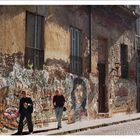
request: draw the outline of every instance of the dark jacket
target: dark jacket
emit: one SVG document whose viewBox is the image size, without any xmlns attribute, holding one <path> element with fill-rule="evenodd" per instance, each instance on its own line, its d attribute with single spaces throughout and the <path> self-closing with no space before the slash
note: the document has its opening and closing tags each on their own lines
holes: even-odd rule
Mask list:
<svg viewBox="0 0 140 140">
<path fill-rule="evenodd" d="M 54 107 L 63 107 L 65 102 L 65 99 L 63 95 L 55 95 L 53 98 L 53 103 Z M 54 105 L 54 103 L 55 103 L 55 104 Z"/>
<path fill-rule="evenodd" d="M 20 99 L 19 112 L 20 114 L 24 113 L 22 114 L 26 113 L 30 113 L 30 115 L 33 111 L 33 103 L 31 98 L 27 97 L 24 97 Z M 24 103 L 31 104 L 26 107 L 28 108 L 25 108 Z"/>
</svg>

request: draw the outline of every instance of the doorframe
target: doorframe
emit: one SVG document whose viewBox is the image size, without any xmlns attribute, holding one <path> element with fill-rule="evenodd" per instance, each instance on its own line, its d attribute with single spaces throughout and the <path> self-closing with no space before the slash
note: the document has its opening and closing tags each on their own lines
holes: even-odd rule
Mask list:
<svg viewBox="0 0 140 140">
<path fill-rule="evenodd" d="M 103 47 L 105 47 L 105 52 L 104 61 L 102 62 L 101 63 L 99 59 L 98 62 L 98 64 L 104 64 L 105 66 L 105 87 L 104 91 L 105 89 L 104 99 L 105 103 L 103 104 L 105 104 L 105 108 L 104 111 L 101 112 L 99 109 L 99 102 L 100 104 L 99 99 L 100 94 L 98 92 L 98 112 L 101 113 L 108 113 L 109 111 L 109 106 L 108 91 L 107 85 L 108 87 L 107 83 L 106 85 L 108 78 L 107 80 L 108 68 L 108 46 L 109 42 L 108 44 L 108 39 L 101 36 L 100 37 L 99 35 L 98 40 L 99 41 L 97 42 L 103 41 L 104 43 L 103 42 L 104 46 L 102 46 Z M 98 42 L 98 44 L 98 48 L 99 47 L 102 47 L 101 46 L 99 44 Z M 99 77 L 99 71 L 98 73 L 98 79 Z M 98 51 L 98 57 L 99 55 L 100 51 L 99 53 Z M 98 88 L 99 90 L 99 87 Z"/>
<path fill-rule="evenodd" d="M 98 112 L 101 113 L 107 113 L 108 111 L 108 106 L 109 108 L 108 103 L 108 95 L 106 83 L 106 67 L 107 67 L 106 63 L 98 63 L 98 66 L 99 67 L 100 67 L 99 65 L 102 65 L 101 68 L 99 68 L 98 69 L 99 73 L 98 72 L 99 76 L 98 74 L 99 81 L 99 85 L 98 90 L 99 88 L 98 102 Z M 103 78 L 104 82 L 105 83 L 100 83 L 100 77 L 101 76 L 101 77 L 104 76 L 104 80 Z M 103 69 L 104 74 L 105 75 L 100 75 L 100 71 L 100 70 L 101 69 L 101 71 L 104 66 L 104 71 Z M 101 92 L 100 88 L 104 88 L 104 89 L 103 93 L 99 93 Z M 103 105 L 105 107 L 100 109 L 100 104 L 102 108 Z M 104 103 L 102 103 L 103 100 Z"/>
<path fill-rule="evenodd" d="M 140 91 L 138 85 L 139 78 L 138 75 L 139 71 L 138 73 L 138 61 L 139 63 L 138 57 L 140 53 L 140 50 L 137 50 L 137 54 L 136 67 L 137 75 L 136 73 L 137 77 L 136 79 L 138 80 L 136 80 L 137 90 L 137 105 L 136 103 L 137 107 L 137 112 L 140 112 Z"/>
</svg>

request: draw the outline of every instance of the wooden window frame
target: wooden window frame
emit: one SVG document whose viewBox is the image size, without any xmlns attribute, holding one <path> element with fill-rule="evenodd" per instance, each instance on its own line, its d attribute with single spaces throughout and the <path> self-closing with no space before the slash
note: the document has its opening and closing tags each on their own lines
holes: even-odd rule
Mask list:
<svg viewBox="0 0 140 140">
<path fill-rule="evenodd" d="M 82 52 L 81 37 L 81 30 L 78 29 L 78 28 L 70 26 L 70 72 L 74 74 L 81 75 L 82 75 L 82 60 L 83 62 L 82 57 Z"/>
<path fill-rule="evenodd" d="M 28 68 L 29 68 L 28 60 L 31 59 L 32 62 L 31 62 L 33 65 L 33 69 L 43 69 L 44 59 L 44 24 L 45 20 L 44 16 L 38 15 L 38 14 L 27 11 L 26 12 L 26 39 L 25 56 L 25 67 Z M 31 38 L 33 38 L 33 42 L 32 46 L 29 45 L 28 36 L 29 35 L 28 30 L 28 14 L 32 14 L 29 16 L 34 16 L 35 21 L 34 19 L 33 23 L 34 22 L 33 28 L 34 26 L 34 36 Z M 40 27 L 39 26 L 39 19 L 40 21 L 41 27 Z M 39 36 L 39 30 L 40 31 L 40 34 Z M 40 41 L 39 43 L 39 39 L 40 37 Z M 40 28 L 40 29 L 40 30 L 38 29 Z M 30 53 L 30 57 L 29 55 Z"/>
</svg>

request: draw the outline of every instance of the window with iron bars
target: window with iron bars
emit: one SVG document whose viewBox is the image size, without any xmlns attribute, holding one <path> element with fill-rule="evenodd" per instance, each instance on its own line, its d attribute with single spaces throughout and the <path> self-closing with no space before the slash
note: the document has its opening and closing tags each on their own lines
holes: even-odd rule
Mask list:
<svg viewBox="0 0 140 140">
<path fill-rule="evenodd" d="M 70 27 L 70 47 L 71 45 L 70 52 L 70 72 L 74 74 L 81 75 L 82 73 L 82 56 L 81 45 L 80 41 L 81 43 L 81 31 L 78 29 L 74 27 Z"/>
<path fill-rule="evenodd" d="M 121 57 L 121 78 L 127 79 L 128 77 L 128 46 L 123 44 L 121 44 L 121 50 L 120 48 L 121 53 L 120 51 Z"/>
<path fill-rule="evenodd" d="M 30 12 L 27 12 L 26 15 L 26 40 L 25 57 L 25 64 L 26 68 L 30 68 L 32 67 L 34 69 L 43 69 L 44 57 L 44 17 Z"/>
</svg>

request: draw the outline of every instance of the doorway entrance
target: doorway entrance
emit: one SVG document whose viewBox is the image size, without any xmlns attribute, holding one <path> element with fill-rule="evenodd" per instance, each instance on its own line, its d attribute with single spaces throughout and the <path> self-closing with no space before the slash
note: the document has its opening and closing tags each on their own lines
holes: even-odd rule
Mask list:
<svg viewBox="0 0 140 140">
<path fill-rule="evenodd" d="M 98 70 L 99 86 L 99 91 L 98 102 L 98 106 L 99 110 L 98 108 L 99 113 L 107 113 L 108 111 L 108 97 L 106 84 L 106 80 L 107 66 L 107 59 L 108 61 L 107 57 L 108 59 L 107 46 L 108 44 L 107 39 L 105 39 L 99 38 L 98 41 Z"/>
<path fill-rule="evenodd" d="M 140 112 L 140 49 L 138 52 L 137 66 L 137 112 Z"/>
</svg>

